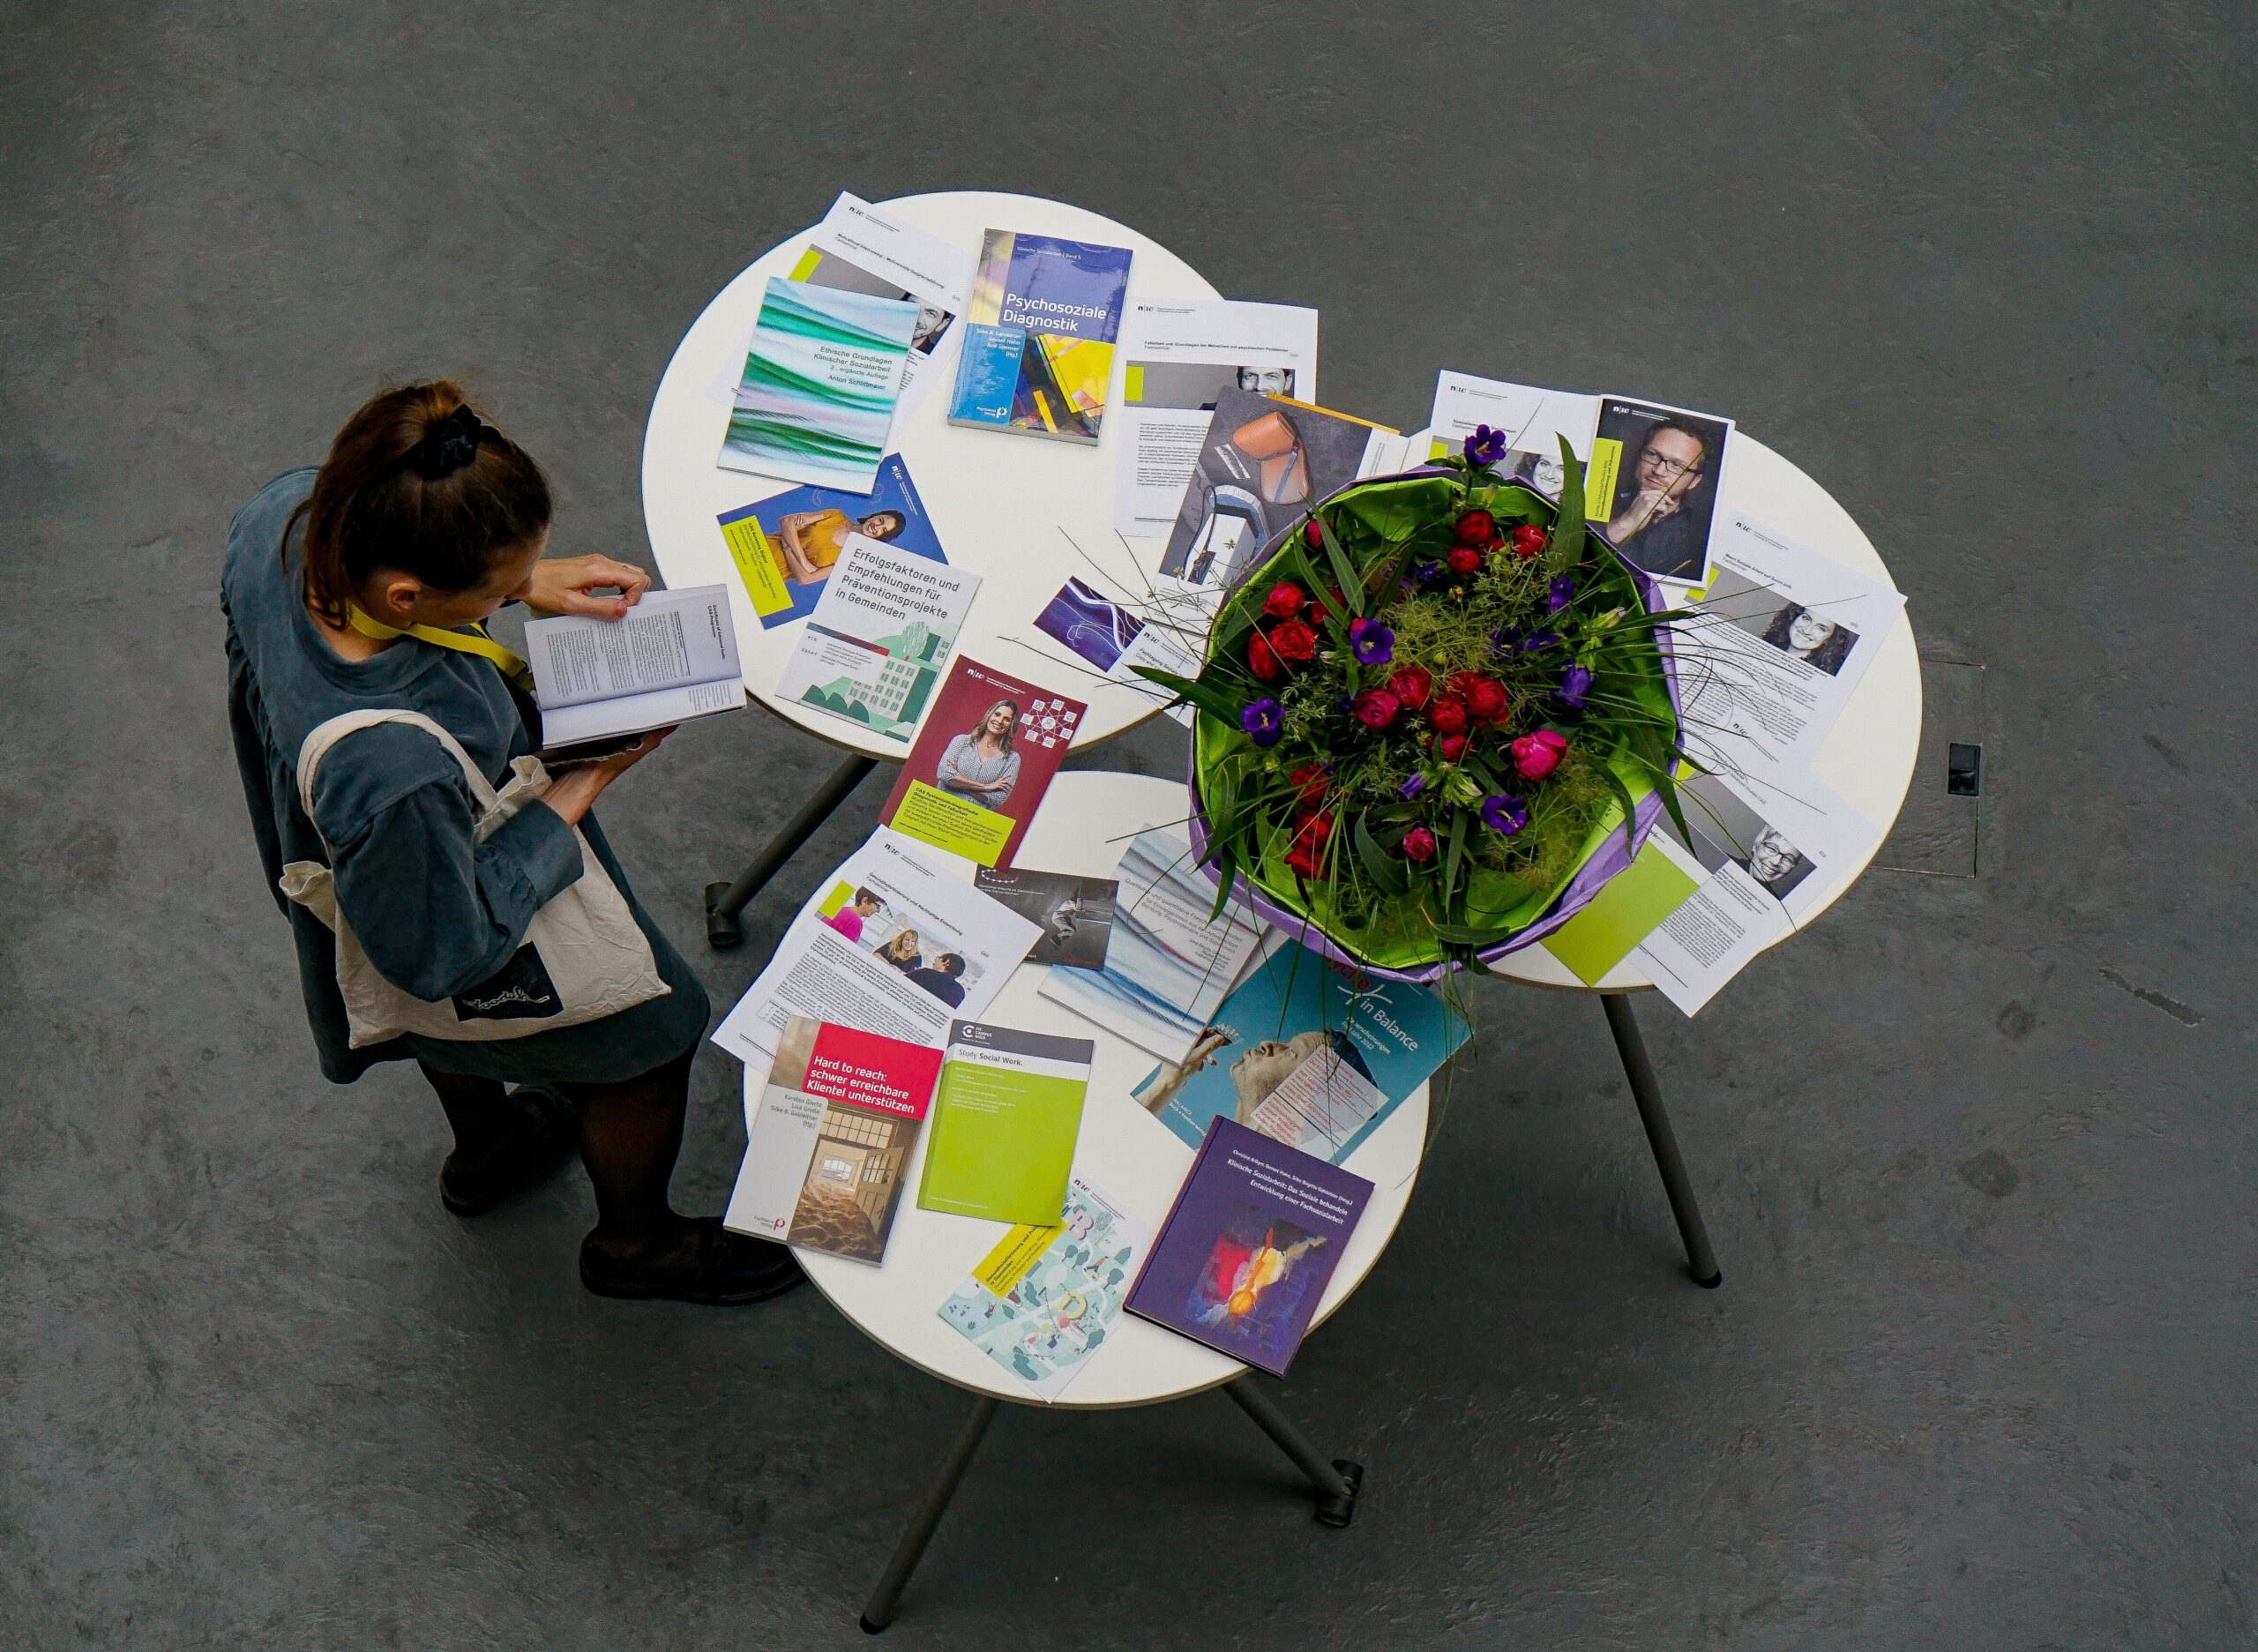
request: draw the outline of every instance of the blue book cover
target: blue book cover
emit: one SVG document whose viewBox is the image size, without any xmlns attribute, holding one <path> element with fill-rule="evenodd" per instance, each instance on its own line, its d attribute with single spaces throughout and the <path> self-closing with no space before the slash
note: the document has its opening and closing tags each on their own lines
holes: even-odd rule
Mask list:
<svg viewBox="0 0 2258 1652">
<path fill-rule="evenodd" d="M 1099 439 L 1132 254 L 1128 249 L 992 228 L 986 233 L 966 319 L 966 339 L 949 415 L 951 422 L 1087 443 Z"/>
<path fill-rule="evenodd" d="M 901 455 L 889 454 L 879 464 L 873 486 L 863 493 L 821 487 L 799 487 L 720 515 L 716 519 L 764 628 L 777 628 L 811 614 L 851 532 L 886 543 L 925 559 L 946 564 L 946 557 Z"/>
<path fill-rule="evenodd" d="M 1203 1028 L 1184 1064 L 1157 1065 L 1133 1093 L 1137 1100 L 1186 1143 L 1199 1143 L 1219 1117 L 1252 1128 L 1332 1163 L 1339 1164 L 1466 1040 L 1469 1030 L 1464 1019 L 1431 988 L 1379 978 L 1290 944 L 1260 960 Z"/>
<path fill-rule="evenodd" d="M 1277 1376 L 1285 1375 L 1373 1189 L 1373 1184 L 1220 1118 L 1212 1124 L 1125 1304 L 1128 1311 Z"/>
</svg>

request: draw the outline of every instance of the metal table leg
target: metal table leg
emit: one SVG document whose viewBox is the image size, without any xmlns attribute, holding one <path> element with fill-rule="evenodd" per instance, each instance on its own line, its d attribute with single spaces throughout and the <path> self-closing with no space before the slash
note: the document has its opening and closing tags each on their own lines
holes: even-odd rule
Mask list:
<svg viewBox="0 0 2258 1652">
<path fill-rule="evenodd" d="M 1000 1402 L 994 1396 L 982 1395 L 976 1400 L 973 1409 L 942 1468 L 941 1473 L 904 1534 L 861 1616 L 860 1626 L 866 1633 L 878 1634 L 892 1622 L 904 1588 L 954 1494 Z"/>
<path fill-rule="evenodd" d="M 1664 1105 L 1656 1079 L 1650 1065 L 1629 998 L 1625 993 L 1602 993 L 1600 998 L 1687 1255 L 1692 1277 L 1701 1288 L 1713 1289 L 1721 1283 L 1721 1275 Z"/>
<path fill-rule="evenodd" d="M 717 949 L 731 949 L 742 944 L 741 910 L 877 765 L 878 759 L 858 755 L 843 763 L 732 883 L 713 882 L 705 886 L 704 895 L 709 945 Z"/>
<path fill-rule="evenodd" d="M 1350 1523 L 1363 1480 L 1363 1466 L 1349 1460 L 1326 1460 L 1298 1429 L 1255 1384 L 1254 1373 L 1247 1372 L 1222 1386 L 1224 1391 L 1312 1482 L 1318 1494 L 1313 1518 L 1328 1527 L 1343 1528 Z"/>
</svg>

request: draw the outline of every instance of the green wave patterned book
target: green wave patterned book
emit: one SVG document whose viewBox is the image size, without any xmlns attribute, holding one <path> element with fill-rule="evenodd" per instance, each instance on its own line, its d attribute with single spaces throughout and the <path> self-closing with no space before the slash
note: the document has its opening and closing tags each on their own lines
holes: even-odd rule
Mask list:
<svg viewBox="0 0 2258 1652">
<path fill-rule="evenodd" d="M 867 494 L 873 488 L 891 424 L 919 306 L 915 301 L 883 297 L 771 277 L 747 349 L 718 463 L 726 467 Z"/>
</svg>

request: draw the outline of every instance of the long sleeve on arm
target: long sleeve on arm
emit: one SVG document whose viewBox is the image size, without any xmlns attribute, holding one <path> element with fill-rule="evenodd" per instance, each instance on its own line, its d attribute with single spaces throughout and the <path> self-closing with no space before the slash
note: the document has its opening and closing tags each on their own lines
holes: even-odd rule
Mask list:
<svg viewBox="0 0 2258 1652">
<path fill-rule="evenodd" d="M 426 732 L 389 723 L 357 732 L 332 750 L 317 785 L 315 819 L 331 848 L 339 905 L 372 964 L 386 979 L 417 998 L 437 1002 L 476 985 L 496 974 L 519 948 L 535 911 L 581 876 L 582 856 L 574 831 L 553 811 L 541 804 L 526 808 L 481 844 L 472 838 L 476 808 L 457 764 Z"/>
</svg>

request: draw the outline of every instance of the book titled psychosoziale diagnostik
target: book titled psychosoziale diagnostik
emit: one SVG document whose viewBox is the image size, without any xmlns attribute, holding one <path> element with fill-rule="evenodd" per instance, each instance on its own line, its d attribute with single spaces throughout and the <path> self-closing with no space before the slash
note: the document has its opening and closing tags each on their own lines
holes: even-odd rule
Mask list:
<svg viewBox="0 0 2258 1652">
<path fill-rule="evenodd" d="M 948 418 L 952 423 L 1088 444 L 1098 441 L 1132 258 L 1129 249 L 993 228 L 985 231 Z"/>
</svg>

